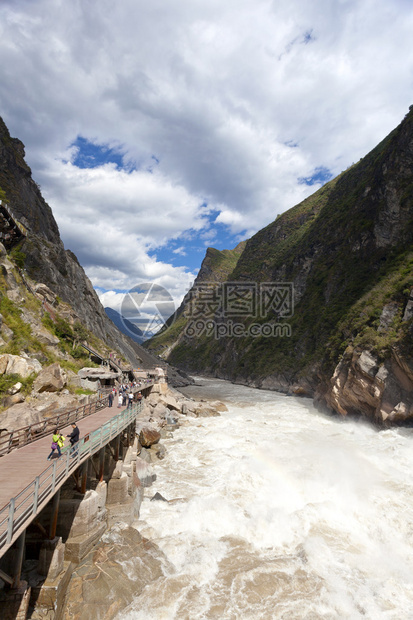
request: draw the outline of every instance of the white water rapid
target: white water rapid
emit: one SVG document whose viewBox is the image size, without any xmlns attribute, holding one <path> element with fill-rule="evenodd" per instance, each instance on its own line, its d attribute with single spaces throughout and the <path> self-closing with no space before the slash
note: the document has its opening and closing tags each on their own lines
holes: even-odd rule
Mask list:
<svg viewBox="0 0 413 620">
<path fill-rule="evenodd" d="M 162 577 L 146 587 L 142 595 L 118 618 L 122 620 L 273 619 L 297 620 L 338 619 L 408 620 L 413 618 L 413 429 L 378 431 L 366 424 L 326 417 L 315 410 L 309 400 L 233 385 L 223 381 L 198 379 L 203 387 L 185 389 L 195 398 L 221 399 L 230 410 L 219 417 L 190 419 L 168 439 L 163 441 L 167 449 L 167 457 L 156 465 L 157 481 L 146 491 L 137 528 L 146 537 L 156 543 L 166 556 Z M 176 502 L 149 501 L 157 491 L 169 500 L 181 498 Z"/>
</svg>

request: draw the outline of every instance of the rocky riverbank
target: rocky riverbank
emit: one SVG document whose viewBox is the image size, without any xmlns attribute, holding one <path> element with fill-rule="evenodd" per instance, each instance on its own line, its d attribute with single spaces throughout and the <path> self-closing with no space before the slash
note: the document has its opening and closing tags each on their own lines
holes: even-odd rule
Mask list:
<svg viewBox="0 0 413 620">
<path fill-rule="evenodd" d="M 149 540 L 143 538 L 133 525 L 128 525 L 119 518 L 104 534 L 96 546 L 74 567 L 61 611 L 56 617 L 65 620 L 89 620 L 93 617 L 99 620 L 111 620 L 133 601 L 141 593 L 147 584 L 159 578 L 162 574 L 167 560 L 157 546 Z M 142 501 L 167 501 L 158 493 L 154 495 L 150 488 L 156 478 L 156 463 L 168 456 L 162 439 L 171 437 L 183 425 L 189 423 L 189 418 L 219 415 L 226 410 L 225 405 L 218 401 L 210 402 L 193 400 L 170 388 L 164 393 L 156 390 L 145 400 L 143 410 L 137 421 L 138 438 L 136 442 L 137 452 L 136 460 L 132 466 L 136 472 L 140 487 L 135 498 L 135 515 L 137 515 Z M 31 618 L 54 618 L 44 610 Z"/>
</svg>

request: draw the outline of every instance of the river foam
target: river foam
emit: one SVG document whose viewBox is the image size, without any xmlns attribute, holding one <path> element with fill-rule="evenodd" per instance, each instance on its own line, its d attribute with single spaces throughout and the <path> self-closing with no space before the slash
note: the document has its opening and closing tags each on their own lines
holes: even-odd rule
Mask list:
<svg viewBox="0 0 413 620">
<path fill-rule="evenodd" d="M 137 527 L 142 534 L 158 545 L 165 555 L 163 576 L 149 586 L 121 616 L 122 620 L 219 618 L 224 619 L 312 619 L 361 618 L 401 620 L 413 618 L 413 465 L 412 430 L 395 429 L 379 432 L 366 424 L 326 417 L 315 410 L 309 400 L 256 390 L 220 381 L 201 379 L 202 388 L 190 388 L 195 397 L 204 396 L 225 401 L 229 411 L 216 418 L 189 419 L 166 443 L 167 457 L 156 466 L 157 481 L 146 493 Z M 157 490 L 172 503 L 149 501 Z"/>
</svg>

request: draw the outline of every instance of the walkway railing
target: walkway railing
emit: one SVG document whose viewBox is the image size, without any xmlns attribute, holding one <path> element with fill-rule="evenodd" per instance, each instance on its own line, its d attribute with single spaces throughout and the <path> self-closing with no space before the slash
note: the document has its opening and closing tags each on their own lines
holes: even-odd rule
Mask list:
<svg viewBox="0 0 413 620">
<path fill-rule="evenodd" d="M 119 363 L 112 357 L 106 358 L 92 348 L 85 342 L 81 342 L 80 345 L 88 351 L 91 355 L 101 359 L 104 363 L 108 364 L 114 368 L 120 373 L 128 372 L 132 369 L 129 365 L 121 367 L 123 366 Z"/>
<path fill-rule="evenodd" d="M 24 489 L 16 496 L 10 499 L 9 503 L 0 510 L 0 558 L 4 553 L 48 502 L 76 468 L 85 460 L 97 452 L 118 435 L 135 419 L 141 410 L 143 404 L 135 404 L 134 406 L 121 412 L 99 428 L 85 436 L 76 444 L 73 453 L 77 455 L 72 459 L 72 447 L 67 447 L 60 458 L 54 459 L 52 463 Z"/>
<path fill-rule="evenodd" d="M 61 413 L 57 415 L 18 429 L 12 431 L 8 431 L 0 436 L 0 457 L 5 455 L 15 449 L 20 448 L 28 444 L 52 433 L 56 428 L 59 429 L 78 421 L 108 406 L 108 395 L 70 411 Z M 154 384 L 154 380 L 149 382 L 143 382 L 132 388 L 133 393 L 150 386 Z"/>
</svg>

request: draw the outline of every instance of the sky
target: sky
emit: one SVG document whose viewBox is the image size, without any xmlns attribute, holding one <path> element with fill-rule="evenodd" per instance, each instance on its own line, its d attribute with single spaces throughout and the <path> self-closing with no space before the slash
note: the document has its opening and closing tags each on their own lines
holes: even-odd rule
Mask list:
<svg viewBox="0 0 413 620">
<path fill-rule="evenodd" d="M 407 0 L 121 0 L 0 0 L 0 113 L 12 136 L 25 143 L 27 162 L 56 218 L 65 247 L 74 251 L 105 305 L 119 310 L 126 292 L 140 285 L 162 287 L 177 306 L 195 278 L 208 246 L 231 249 L 364 156 L 402 120 L 413 100 L 413 2 Z"/>
</svg>

